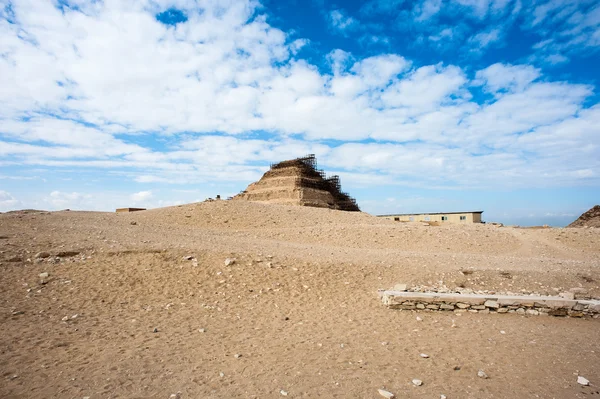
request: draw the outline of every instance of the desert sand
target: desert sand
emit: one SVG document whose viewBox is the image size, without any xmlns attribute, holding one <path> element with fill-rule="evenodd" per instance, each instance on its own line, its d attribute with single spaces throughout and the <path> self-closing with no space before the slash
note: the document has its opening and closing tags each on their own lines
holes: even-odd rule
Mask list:
<svg viewBox="0 0 600 399">
<path fill-rule="evenodd" d="M 421 286 L 554 294 L 581 286 L 592 297 L 600 297 L 600 229 L 528 229 L 482 225 L 425 226 L 419 223 L 398 223 L 358 212 L 233 201 L 215 201 L 132 213 L 62 212 L 19 211 L 0 215 L 0 281 L 2 336 L 0 342 L 1 398 L 14 398 L 302 398 L 381 398 L 377 389 L 385 389 L 400 398 L 584 398 L 600 396 L 600 319 L 391 310 L 383 306 L 376 292 L 399 283 Z M 578 385 L 577 376 L 588 378 L 590 386 Z M 489 378 L 479 378 L 478 371 L 483 370 Z M 422 380 L 422 386 L 414 386 L 412 379 Z"/>
</svg>

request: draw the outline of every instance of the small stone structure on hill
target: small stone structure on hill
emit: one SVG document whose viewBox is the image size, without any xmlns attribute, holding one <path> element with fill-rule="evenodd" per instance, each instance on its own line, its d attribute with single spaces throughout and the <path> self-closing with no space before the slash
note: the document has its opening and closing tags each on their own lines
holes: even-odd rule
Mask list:
<svg viewBox="0 0 600 399">
<path fill-rule="evenodd" d="M 285 161 L 271 165 L 270 170 L 265 173 L 260 180 L 249 185 L 246 190 L 235 196 L 232 200 L 243 200 L 270 203 L 327 208 L 346 211 L 360 211 L 355 199 L 342 191 L 339 176 L 335 175 L 327 177 L 323 171 L 317 169 L 316 159 L 314 153 L 304 157 Z"/>
<path fill-rule="evenodd" d="M 600 228 L 600 205 L 596 205 L 584 213 L 576 220 L 566 227 L 596 227 Z"/>
</svg>

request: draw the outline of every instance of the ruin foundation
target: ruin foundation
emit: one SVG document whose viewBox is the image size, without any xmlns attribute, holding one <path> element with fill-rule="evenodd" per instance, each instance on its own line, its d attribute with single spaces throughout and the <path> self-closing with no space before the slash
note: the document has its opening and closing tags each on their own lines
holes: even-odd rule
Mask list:
<svg viewBox="0 0 600 399">
<path fill-rule="evenodd" d="M 584 300 L 566 299 L 562 297 L 542 296 L 522 296 L 463 294 L 429 293 L 393 291 L 384 291 L 380 293 L 384 305 L 391 309 L 435 311 L 445 311 L 483 313 L 514 313 L 524 315 L 557 316 L 584 317 L 600 318 L 600 300 Z"/>
</svg>

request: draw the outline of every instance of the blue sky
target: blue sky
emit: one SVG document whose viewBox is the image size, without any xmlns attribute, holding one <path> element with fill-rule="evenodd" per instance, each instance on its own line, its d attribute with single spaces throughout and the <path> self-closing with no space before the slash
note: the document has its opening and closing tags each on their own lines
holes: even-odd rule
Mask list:
<svg viewBox="0 0 600 399">
<path fill-rule="evenodd" d="M 363 210 L 372 213 L 484 210 L 484 220 L 527 225 L 543 224 L 564 225 L 600 201 L 600 55 L 600 4 L 596 1 L 435 0 L 311 1 L 216 1 L 212 0 L 98 1 L 0 0 L 0 211 L 24 208 L 110 210 L 122 206 L 158 207 L 235 194 L 260 177 L 270 163 L 315 152 L 321 168 L 341 176 L 343 188 L 356 197 Z"/>
</svg>

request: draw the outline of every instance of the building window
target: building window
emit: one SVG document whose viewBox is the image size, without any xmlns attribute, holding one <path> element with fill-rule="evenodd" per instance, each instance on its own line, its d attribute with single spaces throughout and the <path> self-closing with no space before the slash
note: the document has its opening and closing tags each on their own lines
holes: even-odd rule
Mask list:
<svg viewBox="0 0 600 399">
<path fill-rule="evenodd" d="M 400 221 L 400 218 L 398 217 L 394 217 L 394 221 Z"/>
<path fill-rule="evenodd" d="M 447 221 L 448 219 L 448 217 L 446 216 L 442 216 L 441 219 L 443 221 Z"/>
<path fill-rule="evenodd" d="M 460 220 L 463 221 L 467 220 L 466 219 L 466 216 L 460 216 Z"/>
</svg>

